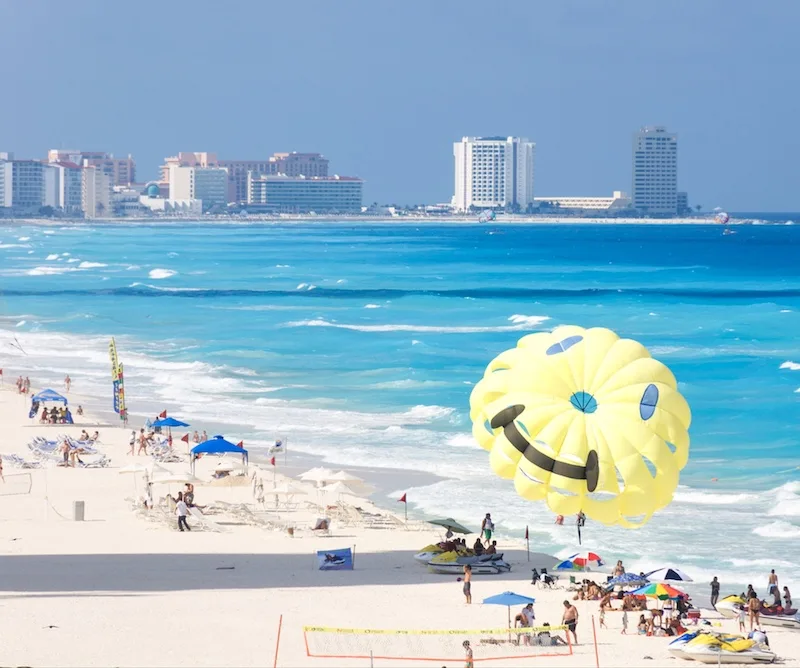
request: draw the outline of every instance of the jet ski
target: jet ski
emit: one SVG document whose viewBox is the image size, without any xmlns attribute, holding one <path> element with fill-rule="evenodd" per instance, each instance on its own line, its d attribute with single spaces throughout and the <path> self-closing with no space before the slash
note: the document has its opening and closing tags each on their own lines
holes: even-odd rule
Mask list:
<svg viewBox="0 0 800 668">
<path fill-rule="evenodd" d="M 461 574 L 465 565 L 471 565 L 473 574 L 497 574 L 511 571 L 511 566 L 504 561 L 502 553 L 498 554 L 475 556 L 461 556 L 454 552 L 447 552 L 434 557 L 428 564 L 429 571 L 441 574 Z"/>
<path fill-rule="evenodd" d="M 764 625 L 773 626 L 790 629 L 800 630 L 800 612 L 796 608 L 786 609 L 781 606 L 767 606 L 762 603 L 759 613 L 760 622 Z M 745 605 L 745 601 L 740 596 L 730 595 L 717 602 L 716 608 L 719 613 L 725 617 L 733 619 L 737 616 L 739 609 Z"/>
<path fill-rule="evenodd" d="M 758 644 L 754 641 L 741 636 L 704 633 L 699 633 L 682 646 L 680 658 L 697 661 L 709 664 L 742 664 L 771 663 L 775 661 L 777 657 L 768 647 Z"/>
<path fill-rule="evenodd" d="M 694 631 L 682 634 L 671 641 L 668 647 L 668 652 L 675 657 L 679 658 L 690 659 L 684 652 L 684 648 L 688 643 L 699 635 L 701 631 Z"/>
<path fill-rule="evenodd" d="M 417 562 L 426 566 L 429 561 L 443 552 L 443 548 L 436 544 L 431 544 L 426 546 L 418 553 L 413 557 Z"/>
</svg>

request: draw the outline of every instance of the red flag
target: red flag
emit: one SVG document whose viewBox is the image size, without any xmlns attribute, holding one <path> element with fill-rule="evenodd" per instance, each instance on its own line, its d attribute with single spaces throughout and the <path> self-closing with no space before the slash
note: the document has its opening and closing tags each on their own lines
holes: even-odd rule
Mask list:
<svg viewBox="0 0 800 668">
<path fill-rule="evenodd" d="M 398 498 L 398 502 L 408 503 L 407 502 L 407 495 L 405 492 L 399 500 Z"/>
<path fill-rule="evenodd" d="M 189 435 L 188 433 L 184 435 L 180 440 L 188 444 L 189 442 Z"/>
<path fill-rule="evenodd" d="M 165 410 L 159 414 L 159 418 L 163 419 L 167 418 L 167 411 Z"/>
<path fill-rule="evenodd" d="M 276 464 L 276 460 L 274 456 L 273 456 L 270 461 L 270 464 L 273 466 L 277 465 Z"/>
<path fill-rule="evenodd" d="M 0 369 L 0 376 L 4 375 L 3 374 L 3 371 L 1 367 Z"/>
<path fill-rule="evenodd" d="M 243 448 L 243 441 L 241 441 L 235 445 L 238 446 L 236 447 Z"/>
<path fill-rule="evenodd" d="M 529 535 L 528 526 L 526 525 L 525 537 L 526 541 L 529 539 Z"/>
</svg>

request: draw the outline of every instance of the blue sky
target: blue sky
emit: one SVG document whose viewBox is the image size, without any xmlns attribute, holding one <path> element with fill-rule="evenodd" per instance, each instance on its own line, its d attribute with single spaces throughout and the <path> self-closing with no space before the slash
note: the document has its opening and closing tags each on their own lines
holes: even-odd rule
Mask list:
<svg viewBox="0 0 800 668">
<path fill-rule="evenodd" d="M 334 172 L 366 178 L 365 199 L 401 203 L 448 201 L 452 193 L 452 142 L 464 135 L 522 134 L 537 142 L 536 195 L 605 195 L 616 189 L 630 190 L 631 134 L 642 124 L 662 124 L 679 133 L 679 185 L 695 204 L 732 210 L 800 211 L 800 103 L 800 43 L 795 34 L 800 21 L 798 0 L 743 1 L 739 0 L 583 1 L 391 0 L 232 0 L 118 1 L 98 0 L 0 0 L 0 75 L 4 101 L 0 106 L 0 150 L 14 150 L 19 157 L 43 156 L 51 146 L 135 154 L 140 179 L 154 178 L 163 157 L 181 150 L 214 151 L 226 158 L 258 159 L 277 151 L 320 151 L 330 158 Z"/>
</svg>

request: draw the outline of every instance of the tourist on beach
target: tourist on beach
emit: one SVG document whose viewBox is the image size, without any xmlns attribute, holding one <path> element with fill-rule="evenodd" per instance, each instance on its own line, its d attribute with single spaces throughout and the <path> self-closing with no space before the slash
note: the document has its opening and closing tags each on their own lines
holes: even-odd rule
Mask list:
<svg viewBox="0 0 800 668">
<path fill-rule="evenodd" d="M 197 430 L 195 430 L 192 437 L 192 441 L 197 444 L 198 443 L 200 442 L 200 437 Z"/>
<path fill-rule="evenodd" d="M 489 545 L 491 541 L 492 536 L 494 529 L 494 525 L 490 513 L 487 513 L 481 524 L 481 531 L 484 536 L 486 544 Z"/>
<path fill-rule="evenodd" d="M 480 556 L 484 554 L 484 548 L 482 543 L 480 537 L 477 537 L 475 542 L 473 546 L 473 550 L 476 556 Z"/>
<path fill-rule="evenodd" d="M 129 444 L 129 450 L 126 454 L 133 456 L 137 439 L 135 429 L 131 433 Z"/>
<path fill-rule="evenodd" d="M 69 392 L 71 387 L 71 379 L 69 375 L 66 375 L 64 381 L 65 388 L 66 392 Z"/>
<path fill-rule="evenodd" d="M 463 592 L 465 596 L 467 604 L 471 604 L 472 600 L 471 591 L 471 585 L 472 569 L 470 565 L 464 565 L 463 588 Z"/>
<path fill-rule="evenodd" d="M 760 615 L 759 617 L 761 603 L 754 591 L 747 602 L 747 608 L 749 612 L 750 630 L 752 631 L 755 625 L 756 627 L 760 626 Z"/>
<path fill-rule="evenodd" d="M 486 554 L 492 555 L 497 554 L 496 541 L 492 541 L 491 545 L 486 549 Z"/>
<path fill-rule="evenodd" d="M 2 456 L 0 456 L 0 479 L 3 483 L 5 482 L 4 478 L 3 469 L 3 465 Z"/>
<path fill-rule="evenodd" d="M 204 431 L 203 429 L 202 435 L 200 439 L 200 442 L 205 442 L 208 440 L 208 436 L 205 429 Z"/>
<path fill-rule="evenodd" d="M 563 525 L 564 520 L 564 516 L 562 515 L 557 515 L 555 519 L 554 524 L 559 525 Z"/>
<path fill-rule="evenodd" d="M 145 432 L 144 428 L 141 428 L 139 436 L 139 447 L 137 451 L 137 455 L 141 454 L 143 450 L 145 456 L 148 455 L 147 451 L 147 447 L 149 439 Z"/>
<path fill-rule="evenodd" d="M 711 600 L 710 598 L 712 608 L 716 611 L 716 604 L 719 598 L 720 586 L 717 576 L 714 576 L 710 584 L 711 590 Z"/>
<path fill-rule="evenodd" d="M 23 389 L 23 393 L 27 393 L 26 394 L 30 393 L 31 383 L 30 379 L 26 376 L 24 382 Z"/>
<path fill-rule="evenodd" d="M 183 497 L 186 504 L 190 508 L 194 506 L 194 489 L 192 483 L 185 483 L 185 491 Z"/>
<path fill-rule="evenodd" d="M 613 571 L 613 575 L 614 577 L 618 577 L 624 575 L 625 571 L 622 560 L 618 560 L 618 561 Z"/>
<path fill-rule="evenodd" d="M 84 411 L 83 410 L 82 405 L 78 405 L 76 412 L 76 413 L 78 416 L 82 416 L 84 415 Z"/>
<path fill-rule="evenodd" d="M 743 633 L 746 631 L 745 618 L 746 620 L 746 610 L 744 605 L 738 605 L 737 610 L 738 630 Z"/>
<path fill-rule="evenodd" d="M 646 618 L 644 614 L 641 614 L 639 621 L 637 625 L 637 630 L 639 635 L 646 635 L 648 630 L 648 623 Z"/>
<path fill-rule="evenodd" d="M 622 629 L 621 634 L 627 634 L 628 623 L 629 623 L 627 611 L 623 611 L 622 622 Z"/>
<path fill-rule="evenodd" d="M 784 605 L 784 610 L 787 611 L 792 609 L 792 600 L 790 591 L 787 586 L 783 586 L 783 596 L 785 604 Z M 0 474 L 2 471 L 2 466 L 0 462 Z"/>
<path fill-rule="evenodd" d="M 179 530 L 183 532 L 185 527 L 186 531 L 191 531 L 191 530 L 187 522 L 187 517 L 189 513 L 187 505 L 183 498 L 183 494 L 179 491 L 176 503 L 176 512 Z"/>
<path fill-rule="evenodd" d="M 465 650 L 465 668 L 474 668 L 473 655 L 473 651 L 470 646 L 470 642 L 466 639 L 462 644 Z"/>
<path fill-rule="evenodd" d="M 567 600 L 563 600 L 565 611 L 562 618 L 562 624 L 567 626 L 566 637 L 568 643 L 569 641 L 569 632 L 572 631 L 575 646 L 578 644 L 576 632 L 576 628 L 579 616 L 577 608 Z"/>
<path fill-rule="evenodd" d="M 600 609 L 599 616 L 599 624 L 600 628 L 607 628 L 607 626 L 605 622 L 605 608 L 601 607 Z"/>
</svg>

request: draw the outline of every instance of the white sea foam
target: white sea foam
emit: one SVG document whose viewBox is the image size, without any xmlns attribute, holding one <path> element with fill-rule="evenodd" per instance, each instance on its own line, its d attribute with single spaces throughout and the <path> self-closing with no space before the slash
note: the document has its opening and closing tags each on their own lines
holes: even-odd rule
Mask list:
<svg viewBox="0 0 800 668">
<path fill-rule="evenodd" d="M 69 263 L 77 263 L 81 261 L 79 258 L 70 258 L 66 261 Z"/>
<path fill-rule="evenodd" d="M 443 381 L 406 379 L 389 381 L 371 384 L 369 387 L 375 389 L 418 389 L 440 387 L 447 386 L 447 383 Z"/>
<path fill-rule="evenodd" d="M 301 283 L 297 285 L 296 289 L 299 290 L 305 289 L 309 286 L 308 285 L 307 283 Z"/>
<path fill-rule="evenodd" d="M 159 279 L 164 279 L 169 278 L 177 274 L 175 270 L 160 268 L 156 268 L 151 270 L 150 270 L 148 274 L 149 278 L 158 280 Z"/>
<path fill-rule="evenodd" d="M 30 246 L 31 245 L 25 244 L 5 244 L 0 242 L 0 249 L 9 248 L 29 248 Z"/>
<path fill-rule="evenodd" d="M 29 241 L 30 239 L 30 237 L 25 236 L 23 237 L 19 237 L 18 240 L 24 242 Z"/>
<path fill-rule="evenodd" d="M 290 268 L 291 266 L 292 265 L 284 264 L 279 264 L 274 266 L 277 268 Z"/>
<path fill-rule="evenodd" d="M 108 265 L 104 263 L 84 261 L 79 264 L 79 269 L 87 269 L 107 267 Z"/>
<path fill-rule="evenodd" d="M 800 370 L 800 364 L 792 361 L 785 361 L 780 365 L 779 369 L 786 369 L 794 371 Z"/>
<path fill-rule="evenodd" d="M 479 447 L 471 434 L 455 434 L 447 439 L 446 444 L 452 447 L 465 448 L 477 448 Z"/>
<path fill-rule="evenodd" d="M 789 313 L 793 312 L 792 310 L 788 309 L 783 309 L 779 311 L 781 312 L 779 313 Z"/>
<path fill-rule="evenodd" d="M 787 539 L 795 539 L 800 538 L 800 527 L 785 521 L 776 521 L 765 525 L 754 528 L 752 533 L 766 538 Z"/>
<path fill-rule="evenodd" d="M 18 322 L 17 322 L 15 326 L 16 327 L 21 327 L 25 325 L 27 321 L 26 320 L 22 320 Z"/>
<path fill-rule="evenodd" d="M 360 325 L 331 322 L 323 319 L 316 319 L 290 322 L 285 324 L 286 327 L 326 327 L 365 332 L 418 332 L 441 333 L 477 333 L 486 332 L 517 331 L 529 329 L 540 323 L 550 319 L 546 316 L 527 316 L 515 315 L 508 319 L 516 324 L 505 326 L 439 326 L 396 324 L 380 324 Z"/>
<path fill-rule="evenodd" d="M 366 309 L 376 309 L 381 307 L 379 306 L 381 305 L 369 303 L 371 304 L 367 304 L 363 307 Z"/>
<path fill-rule="evenodd" d="M 30 276 L 47 276 L 63 274 L 79 270 L 75 267 L 62 266 L 58 267 L 54 266 L 38 266 L 27 271 L 26 274 Z"/>
<path fill-rule="evenodd" d="M 176 252 L 170 252 L 166 255 L 169 257 L 174 258 L 172 257 L 177 257 L 179 254 Z"/>
<path fill-rule="evenodd" d="M 768 516 L 800 517 L 800 481 L 791 481 L 772 491 L 776 502 L 767 512 Z"/>
<path fill-rule="evenodd" d="M 63 252 L 61 255 L 65 257 L 69 257 L 71 254 L 68 252 Z"/>
<path fill-rule="evenodd" d="M 154 291 L 179 293 L 182 292 L 195 292 L 203 290 L 200 288 L 176 287 L 159 286 L 138 282 L 134 282 L 128 286 L 132 288 L 137 287 L 146 287 Z"/>
<path fill-rule="evenodd" d="M 59 256 L 58 254 L 50 254 L 45 258 L 47 262 L 48 261 L 53 261 L 58 260 Z"/>
<path fill-rule="evenodd" d="M 758 498 L 756 494 L 742 493 L 737 494 L 723 493 L 713 493 L 696 490 L 679 489 L 675 492 L 674 501 L 680 503 L 711 505 L 719 505 L 740 504 L 752 501 Z"/>
<path fill-rule="evenodd" d="M 130 265 L 126 266 L 126 268 L 127 271 L 135 270 L 139 270 L 141 267 L 138 265 Z"/>
</svg>

